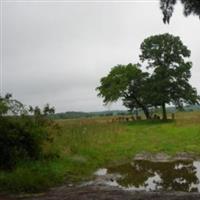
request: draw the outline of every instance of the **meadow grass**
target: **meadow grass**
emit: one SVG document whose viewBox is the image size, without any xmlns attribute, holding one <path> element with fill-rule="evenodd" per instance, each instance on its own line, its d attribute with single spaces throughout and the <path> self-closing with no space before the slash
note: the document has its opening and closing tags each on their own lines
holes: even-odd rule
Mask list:
<svg viewBox="0 0 200 200">
<path fill-rule="evenodd" d="M 45 146 L 46 150 L 56 153 L 60 157 L 55 157 L 47 160 L 43 160 L 32 162 L 21 163 L 14 171 L 10 172 L 0 171 L 0 187 L 3 191 L 18 192 L 35 192 L 42 191 L 48 188 L 59 184 L 68 183 L 75 183 L 90 179 L 94 171 L 98 168 L 116 164 L 122 162 L 130 161 L 136 153 L 143 152 L 164 152 L 168 154 L 174 154 L 178 152 L 191 152 L 196 154 L 200 154 L 200 113 L 196 112 L 190 113 L 176 113 L 176 121 L 150 121 L 118 122 L 111 122 L 111 118 L 78 119 L 74 120 L 61 120 L 57 121 L 61 128 L 60 133 L 56 135 L 53 143 Z"/>
</svg>

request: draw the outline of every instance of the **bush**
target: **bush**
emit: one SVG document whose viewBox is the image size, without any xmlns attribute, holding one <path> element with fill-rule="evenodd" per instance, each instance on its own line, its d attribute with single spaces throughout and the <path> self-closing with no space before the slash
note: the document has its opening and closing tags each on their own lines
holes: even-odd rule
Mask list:
<svg viewBox="0 0 200 200">
<path fill-rule="evenodd" d="M 30 106 L 29 110 L 26 109 L 24 105 L 20 102 L 12 98 L 11 99 L 12 95 L 8 94 L 4 97 L 0 97 L 0 169 L 10 169 L 14 168 L 19 161 L 28 160 L 35 160 L 40 158 L 43 154 L 43 145 L 47 140 L 48 142 L 52 141 L 48 133 L 48 128 L 52 125 L 52 121 L 48 120 L 47 115 L 54 113 L 54 108 L 52 108 L 47 104 L 42 110 L 38 107 L 34 108 Z M 8 117 L 8 113 L 12 113 L 12 115 Z"/>
<path fill-rule="evenodd" d="M 0 168 L 9 169 L 13 168 L 19 160 L 25 160 L 29 159 L 34 160 L 40 158 L 42 154 L 42 145 L 44 141 L 48 140 L 48 134 L 46 133 L 46 129 L 44 125 L 40 125 L 40 126 L 35 122 L 34 118 L 28 117 L 1 117 L 0 124 L 0 152 L 1 156 L 0 157 Z"/>
</svg>

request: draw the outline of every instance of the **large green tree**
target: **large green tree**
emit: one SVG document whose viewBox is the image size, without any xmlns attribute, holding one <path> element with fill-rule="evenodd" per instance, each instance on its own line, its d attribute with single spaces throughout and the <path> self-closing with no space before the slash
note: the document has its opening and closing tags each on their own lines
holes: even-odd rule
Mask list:
<svg viewBox="0 0 200 200">
<path fill-rule="evenodd" d="M 179 1 L 175 0 L 160 0 L 160 7 L 163 13 L 163 19 L 164 23 L 169 23 L 173 13 L 175 4 Z M 184 14 L 185 16 L 192 15 L 190 14 L 196 15 L 200 17 L 200 0 L 180 0 L 184 7 Z"/>
<path fill-rule="evenodd" d="M 95 89 L 99 92 L 98 95 L 99 96 L 104 98 L 104 103 L 106 104 L 110 102 L 114 102 L 118 100 L 118 99 L 122 99 L 123 100 L 123 104 L 131 110 L 135 108 L 141 108 L 144 112 L 146 118 L 150 118 L 150 115 L 148 109 L 146 100 L 144 97 L 144 95 L 146 87 L 146 81 L 148 78 L 148 73 L 142 71 L 139 64 L 130 64 L 126 65 L 118 65 L 112 68 L 109 74 L 101 79 L 100 81 L 101 85 Z"/>
<path fill-rule="evenodd" d="M 178 107 L 182 107 L 185 103 L 190 104 L 194 104 L 199 102 L 199 98 L 195 89 L 190 85 L 188 81 L 191 76 L 190 70 L 193 64 L 187 60 L 190 56 L 190 51 L 182 42 L 179 37 L 174 36 L 166 33 L 166 34 L 152 36 L 145 39 L 141 45 L 141 53 L 140 57 L 141 61 L 146 63 L 148 68 L 152 68 L 153 70 L 151 77 L 148 81 L 149 89 L 146 94 L 150 102 L 156 106 L 161 106 L 163 113 L 163 119 L 167 119 L 166 108 L 166 104 L 174 103 Z"/>
</svg>

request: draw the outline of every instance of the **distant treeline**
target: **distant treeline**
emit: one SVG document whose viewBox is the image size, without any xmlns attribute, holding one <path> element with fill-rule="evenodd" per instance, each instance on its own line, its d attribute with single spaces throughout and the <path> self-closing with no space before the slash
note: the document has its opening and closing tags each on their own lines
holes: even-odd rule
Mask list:
<svg viewBox="0 0 200 200">
<path fill-rule="evenodd" d="M 91 112 L 79 112 L 73 111 L 61 113 L 57 113 L 50 116 L 51 118 L 56 119 L 69 119 L 84 118 L 88 118 L 102 116 L 110 116 L 127 115 L 131 115 L 131 114 L 135 115 L 137 113 L 135 112 L 131 113 L 130 111 L 126 110 L 112 110 L 110 111 Z M 188 106 L 185 106 L 181 111 L 185 112 L 198 111 L 200 110 L 200 106 L 198 105 L 192 105 Z M 174 107 L 167 107 L 167 111 L 172 113 L 173 112 L 177 112 L 177 109 Z M 154 108 L 150 111 L 152 112 L 159 113 L 160 111 L 160 109 L 156 109 Z M 138 114 L 140 115 L 142 114 L 142 110 L 138 109 Z"/>
<path fill-rule="evenodd" d="M 57 113 L 50 116 L 51 118 L 58 119 L 67 119 L 84 118 L 88 118 L 102 116 L 108 116 L 125 115 L 130 114 L 130 112 L 128 111 L 121 110 L 117 111 L 115 110 L 113 111 L 108 111 L 92 112 L 79 112 L 73 111 L 61 113 Z"/>
</svg>

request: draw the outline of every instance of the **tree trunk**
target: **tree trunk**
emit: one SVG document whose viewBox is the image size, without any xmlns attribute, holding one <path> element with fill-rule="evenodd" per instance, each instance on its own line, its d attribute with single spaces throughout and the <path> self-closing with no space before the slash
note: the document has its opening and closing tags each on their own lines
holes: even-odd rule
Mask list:
<svg viewBox="0 0 200 200">
<path fill-rule="evenodd" d="M 140 107 L 141 107 L 145 115 L 146 119 L 150 119 L 150 114 L 148 108 L 138 100 L 135 98 L 135 100 L 139 106 Z"/>
<path fill-rule="evenodd" d="M 167 120 L 167 116 L 165 104 L 164 102 L 162 105 L 163 119 L 163 120 Z"/>
<path fill-rule="evenodd" d="M 150 119 L 150 115 L 149 111 L 147 107 L 143 105 L 141 105 L 141 107 L 145 115 L 146 119 Z"/>
<path fill-rule="evenodd" d="M 151 118 L 150 113 L 147 106 L 146 107 L 143 103 L 139 102 L 141 101 L 139 100 L 134 96 L 132 98 L 134 99 L 138 106 L 138 107 L 142 108 L 143 111 L 145 115 L 146 119 L 150 119 Z M 127 96 L 128 98 L 128 95 Z"/>
</svg>

